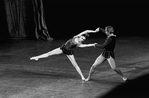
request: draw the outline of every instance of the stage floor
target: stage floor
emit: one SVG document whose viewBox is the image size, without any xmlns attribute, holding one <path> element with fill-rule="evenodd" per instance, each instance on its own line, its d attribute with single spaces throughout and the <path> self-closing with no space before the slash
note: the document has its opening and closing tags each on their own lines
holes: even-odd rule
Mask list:
<svg viewBox="0 0 149 98">
<path fill-rule="evenodd" d="M 53 56 L 35 61 L 31 61 L 29 58 L 33 56 L 42 54 L 60 46 L 68 40 L 63 39 L 63 40 L 44 41 L 26 40 L 14 40 L 3 42 L 1 42 L 0 49 L 0 98 L 94 98 L 98 96 L 99 98 L 110 91 L 114 88 L 124 83 L 124 82 L 110 67 L 107 61 L 97 67 L 95 73 L 92 77 L 92 80 L 87 82 L 82 81 L 79 75 L 71 64 L 70 62 L 64 54 Z M 117 42 L 115 51 L 116 61 L 117 67 L 121 69 L 125 76 L 129 78 L 129 79 L 133 79 L 138 77 L 149 73 L 149 39 L 144 37 L 121 37 L 117 38 Z M 78 48 L 74 49 L 75 56 L 78 63 L 85 77 L 87 77 L 90 68 L 96 58 L 103 51 L 97 48 L 91 47 L 89 48 Z M 104 40 L 104 38 L 97 39 L 90 39 L 84 43 L 92 43 L 97 42 L 102 43 Z"/>
</svg>

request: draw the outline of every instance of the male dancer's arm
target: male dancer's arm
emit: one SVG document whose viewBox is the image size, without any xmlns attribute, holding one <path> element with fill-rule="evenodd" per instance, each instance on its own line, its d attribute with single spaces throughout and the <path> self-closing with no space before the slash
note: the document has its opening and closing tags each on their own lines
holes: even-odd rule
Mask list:
<svg viewBox="0 0 149 98">
<path fill-rule="evenodd" d="M 110 38 L 107 40 L 102 44 L 101 45 L 97 43 L 96 42 L 95 47 L 99 48 L 103 48 L 102 49 L 106 47 L 110 42 L 111 44 L 112 39 Z"/>
</svg>

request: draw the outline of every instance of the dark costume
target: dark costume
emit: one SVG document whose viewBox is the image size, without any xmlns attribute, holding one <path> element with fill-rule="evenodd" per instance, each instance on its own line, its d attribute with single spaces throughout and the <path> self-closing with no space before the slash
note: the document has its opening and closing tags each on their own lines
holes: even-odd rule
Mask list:
<svg viewBox="0 0 149 98">
<path fill-rule="evenodd" d="M 102 48 L 103 49 L 102 56 L 106 58 L 110 58 L 110 56 L 114 58 L 115 58 L 114 51 L 115 46 L 116 42 L 116 36 L 114 35 L 107 37 L 105 41 L 102 45 L 96 44 L 95 47 Z"/>
<path fill-rule="evenodd" d="M 78 46 L 76 45 L 78 44 L 74 43 L 74 38 L 69 39 L 65 44 L 63 44 L 60 48 L 63 52 L 64 54 L 69 55 L 73 55 L 73 50 L 72 49 Z"/>
</svg>

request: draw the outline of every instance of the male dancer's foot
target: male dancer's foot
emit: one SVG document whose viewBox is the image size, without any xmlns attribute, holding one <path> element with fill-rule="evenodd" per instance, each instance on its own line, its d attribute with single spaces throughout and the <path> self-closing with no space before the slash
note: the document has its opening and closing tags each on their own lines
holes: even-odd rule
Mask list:
<svg viewBox="0 0 149 98">
<path fill-rule="evenodd" d="M 123 81 L 127 81 L 128 79 L 126 77 L 122 77 Z"/>
<path fill-rule="evenodd" d="M 130 82 L 131 80 L 127 78 L 123 77 L 122 80 L 123 78 L 124 82 Z"/>
</svg>

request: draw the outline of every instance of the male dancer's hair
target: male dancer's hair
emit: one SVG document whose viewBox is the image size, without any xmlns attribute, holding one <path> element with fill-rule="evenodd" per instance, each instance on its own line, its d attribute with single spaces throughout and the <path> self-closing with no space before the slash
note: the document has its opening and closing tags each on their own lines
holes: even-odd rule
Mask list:
<svg viewBox="0 0 149 98">
<path fill-rule="evenodd" d="M 111 26 L 106 26 L 105 29 L 106 30 L 110 33 L 113 33 L 114 31 L 113 27 Z"/>
</svg>

